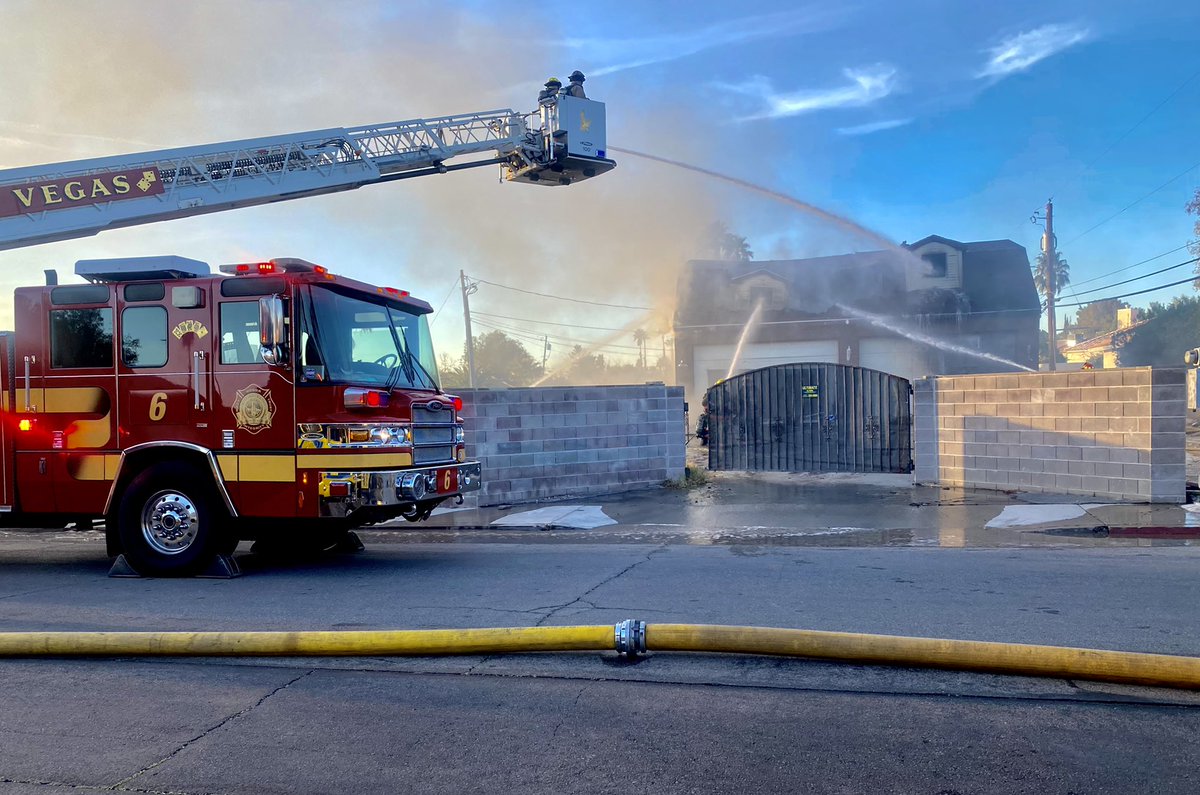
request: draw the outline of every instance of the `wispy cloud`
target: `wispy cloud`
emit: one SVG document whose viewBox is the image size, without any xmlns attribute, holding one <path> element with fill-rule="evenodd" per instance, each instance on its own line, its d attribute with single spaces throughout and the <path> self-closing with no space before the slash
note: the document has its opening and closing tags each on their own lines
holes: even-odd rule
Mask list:
<svg viewBox="0 0 1200 795">
<path fill-rule="evenodd" d="M 744 121 L 789 117 L 833 108 L 866 106 L 883 98 L 895 91 L 897 80 L 897 69 L 884 63 L 870 66 L 844 69 L 843 73 L 849 82 L 843 85 L 818 89 L 807 89 L 784 93 L 776 92 L 767 77 L 758 76 L 739 84 L 716 84 L 718 88 L 753 98 L 761 104 L 761 109 L 737 120 Z"/>
<path fill-rule="evenodd" d="M 975 75 L 979 78 L 996 78 L 1026 70 L 1038 62 L 1089 38 L 1091 32 L 1088 28 L 1074 24 L 1049 24 L 1010 36 L 987 50 L 989 57 L 987 62 Z"/>
<path fill-rule="evenodd" d="M 715 48 L 815 31 L 829 27 L 840 14 L 821 10 L 798 10 L 787 12 L 754 16 L 722 21 L 697 29 L 646 37 L 621 39 L 577 38 L 564 40 L 558 43 L 577 52 L 576 56 L 593 64 L 587 71 L 588 76 L 600 76 L 639 67 L 672 61 Z"/>
<path fill-rule="evenodd" d="M 909 124 L 915 119 L 911 118 L 900 118 L 864 124 L 850 127 L 838 128 L 837 133 L 847 136 L 859 136 L 896 128 Z"/>
</svg>

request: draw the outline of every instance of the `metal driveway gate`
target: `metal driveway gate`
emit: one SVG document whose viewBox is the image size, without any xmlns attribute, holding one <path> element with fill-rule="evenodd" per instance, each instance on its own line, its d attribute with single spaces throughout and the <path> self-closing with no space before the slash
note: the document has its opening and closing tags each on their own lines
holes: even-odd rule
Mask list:
<svg viewBox="0 0 1200 795">
<path fill-rule="evenodd" d="M 709 420 L 709 468 L 715 470 L 906 473 L 912 471 L 911 392 L 908 380 L 875 370 L 837 364 L 797 363 L 761 368 L 728 379 L 707 391 L 707 409 Z"/>
</svg>

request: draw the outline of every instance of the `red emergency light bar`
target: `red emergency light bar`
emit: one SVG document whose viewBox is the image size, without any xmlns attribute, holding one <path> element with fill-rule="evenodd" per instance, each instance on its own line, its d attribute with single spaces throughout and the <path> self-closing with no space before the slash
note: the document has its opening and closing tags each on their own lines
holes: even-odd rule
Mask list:
<svg viewBox="0 0 1200 795">
<path fill-rule="evenodd" d="M 292 258 L 278 258 L 267 261 L 252 263 L 240 263 L 220 266 L 219 270 L 223 273 L 239 276 L 254 274 L 291 273 L 315 273 L 330 278 L 327 268 L 303 260 Z"/>
<path fill-rule="evenodd" d="M 405 290 L 400 290 L 396 288 L 388 287 L 378 288 L 377 292 L 383 293 L 383 292 L 400 297 L 406 297 L 410 296 L 410 292 Z"/>
</svg>

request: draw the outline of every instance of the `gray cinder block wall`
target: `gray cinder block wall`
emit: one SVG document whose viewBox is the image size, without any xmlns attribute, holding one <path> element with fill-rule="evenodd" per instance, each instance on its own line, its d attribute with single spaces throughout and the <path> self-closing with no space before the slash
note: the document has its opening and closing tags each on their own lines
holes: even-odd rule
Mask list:
<svg viewBox="0 0 1200 795">
<path fill-rule="evenodd" d="M 1079 494 L 1114 499 L 1159 502 L 1182 502 L 1185 498 L 1185 370 L 1172 368 L 1131 368 L 1060 373 L 933 377 L 914 381 L 915 482 L 981 488 Z"/>
<path fill-rule="evenodd" d="M 663 481 L 683 477 L 685 461 L 685 426 L 683 388 L 654 384 L 630 386 L 549 387 L 461 390 L 468 456 L 482 461 L 483 488 L 466 504 L 483 506 L 627 491 L 661 485 Z"/>
</svg>

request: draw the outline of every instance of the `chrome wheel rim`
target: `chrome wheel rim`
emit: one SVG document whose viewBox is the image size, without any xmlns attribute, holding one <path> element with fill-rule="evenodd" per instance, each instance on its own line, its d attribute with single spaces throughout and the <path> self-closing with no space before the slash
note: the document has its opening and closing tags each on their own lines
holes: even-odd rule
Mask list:
<svg viewBox="0 0 1200 795">
<path fill-rule="evenodd" d="M 173 491 L 160 491 L 152 496 L 147 502 L 142 513 L 141 526 L 143 536 L 147 543 L 157 552 L 167 555 L 175 555 L 184 552 L 195 542 L 198 529 L 198 514 L 195 505 L 186 495 Z"/>
</svg>

